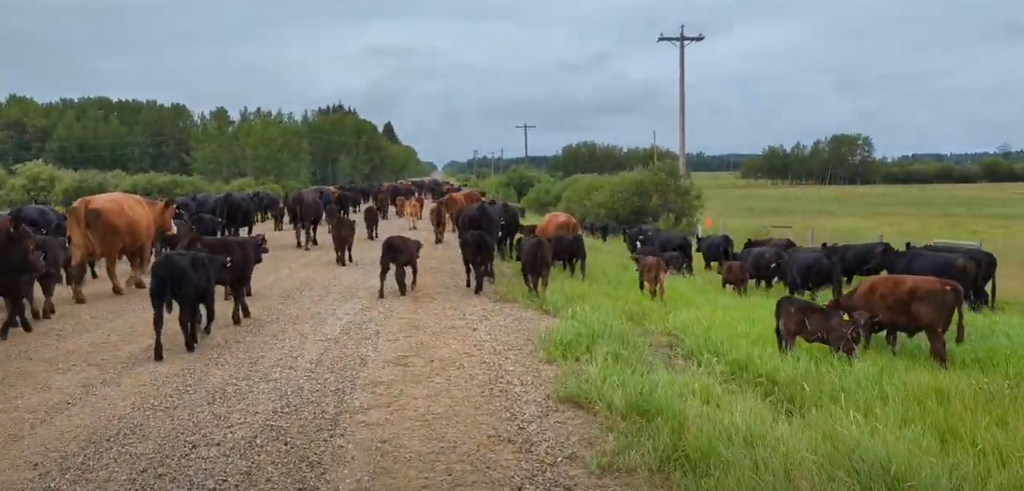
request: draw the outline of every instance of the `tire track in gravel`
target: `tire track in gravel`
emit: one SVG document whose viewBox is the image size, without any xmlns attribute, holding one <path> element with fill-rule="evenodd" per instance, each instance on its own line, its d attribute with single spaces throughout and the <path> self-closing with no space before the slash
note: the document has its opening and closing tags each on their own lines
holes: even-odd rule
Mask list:
<svg viewBox="0 0 1024 491">
<path fill-rule="evenodd" d="M 555 369 L 544 364 L 535 348 L 538 327 L 549 327 L 553 320 L 519 306 L 494 302 L 487 297 L 492 285 L 485 285 L 485 295 L 477 296 L 464 286 L 463 268 L 456 238 L 447 234 L 444 245 L 436 246 L 428 223 L 421 230 L 403 233 L 424 242 L 420 265 L 420 282 L 416 292 L 400 299 L 393 284 L 385 291 L 393 313 L 380 327 L 380 355 L 372 364 L 362 385 L 365 393 L 352 424 L 352 467 L 345 470 L 345 490 L 535 490 L 559 489 L 602 490 L 623 489 L 619 483 L 589 475 L 584 457 L 600 441 L 601 429 L 588 414 L 551 402 L 550 391 Z"/>
</svg>

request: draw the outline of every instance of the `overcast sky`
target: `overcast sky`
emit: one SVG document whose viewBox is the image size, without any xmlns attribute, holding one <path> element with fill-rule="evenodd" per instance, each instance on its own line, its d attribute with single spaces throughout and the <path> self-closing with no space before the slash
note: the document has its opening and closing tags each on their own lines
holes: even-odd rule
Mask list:
<svg viewBox="0 0 1024 491">
<path fill-rule="evenodd" d="M 766 144 L 807 141 L 836 132 L 862 132 L 873 136 L 880 153 L 991 150 L 1004 141 L 1024 148 L 1024 1 L 1015 0 L 785 0 L 562 0 L 540 1 L 452 0 L 400 1 L 306 0 L 274 1 L 208 0 L 0 0 L 0 93 L 16 92 L 47 100 L 63 96 L 101 95 L 180 101 L 194 108 L 258 106 L 299 110 L 340 100 L 379 125 L 390 118 L 402 139 L 437 164 L 503 148 L 507 157 L 523 154 L 523 138 L 515 124 L 531 123 L 530 154 L 551 153 L 567 143 L 589 139 L 626 145 L 649 144 L 654 130 L 661 144 L 676 146 L 678 54 L 670 44 L 654 42 L 660 31 L 673 35 L 682 21 L 691 33 L 703 32 L 708 39 L 687 49 L 688 150 L 712 153 L 757 151 Z"/>
</svg>

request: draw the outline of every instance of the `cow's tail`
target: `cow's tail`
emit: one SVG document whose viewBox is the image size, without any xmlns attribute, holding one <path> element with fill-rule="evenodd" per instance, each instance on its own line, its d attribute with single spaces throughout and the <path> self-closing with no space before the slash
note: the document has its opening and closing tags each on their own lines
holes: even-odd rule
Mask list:
<svg viewBox="0 0 1024 491">
<path fill-rule="evenodd" d="M 154 315 L 160 315 L 161 309 L 166 309 L 168 314 L 173 313 L 173 286 L 175 283 L 174 272 L 165 266 L 166 263 L 159 263 L 155 265 L 151 280 L 150 289 L 150 296 Z"/>
<path fill-rule="evenodd" d="M 783 304 L 782 302 L 777 302 L 775 309 L 775 326 L 774 330 L 776 338 L 777 343 L 777 347 L 781 353 L 783 349 L 782 334 L 782 313 L 781 311 Z"/>
<path fill-rule="evenodd" d="M 68 236 L 68 242 L 70 250 L 71 260 L 71 264 L 73 268 L 84 262 L 88 259 L 82 255 L 84 251 L 95 251 L 96 245 L 91 235 L 89 230 L 91 226 L 96 225 L 99 219 L 99 210 L 87 210 L 87 203 L 76 201 L 67 211 L 69 224 L 74 222 L 74 226 L 68 228 L 77 229 L 78 233 L 74 234 L 69 231 Z M 82 243 L 76 244 L 79 240 Z"/>
<path fill-rule="evenodd" d="M 953 283 L 946 287 L 954 293 L 957 318 L 957 332 L 955 341 L 958 345 L 963 342 L 965 337 L 965 327 L 963 321 L 964 290 L 959 284 L 952 282 Z"/>
<path fill-rule="evenodd" d="M 996 304 L 996 295 L 997 291 L 996 280 L 996 272 L 995 267 L 993 267 L 991 283 L 990 307 L 994 309 Z"/>
<path fill-rule="evenodd" d="M 833 265 L 831 286 L 832 286 L 833 299 L 838 299 L 843 293 L 843 278 L 840 263 L 838 259 L 832 256 L 828 255 L 828 259 Z"/>
</svg>

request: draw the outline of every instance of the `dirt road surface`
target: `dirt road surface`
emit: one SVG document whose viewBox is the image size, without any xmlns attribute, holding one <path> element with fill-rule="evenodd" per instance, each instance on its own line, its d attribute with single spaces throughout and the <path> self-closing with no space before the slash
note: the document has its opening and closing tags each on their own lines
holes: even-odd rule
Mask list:
<svg viewBox="0 0 1024 491">
<path fill-rule="evenodd" d="M 418 289 L 400 298 L 391 275 L 382 301 L 376 298 L 380 241 L 369 242 L 361 231 L 354 248 L 355 266 L 335 266 L 328 233 L 321 228 L 320 246 L 309 252 L 295 249 L 291 231 L 271 232 L 268 224 L 257 227 L 269 235 L 271 252 L 254 273 L 253 319 L 231 326 L 229 302 L 220 301 L 212 336 L 202 339 L 195 354 L 186 353 L 173 315 L 163 334 L 166 362 L 152 362 L 152 315 L 146 290 L 130 290 L 115 298 L 105 276 L 86 282 L 87 305 L 73 305 L 68 289 L 59 290 L 55 319 L 36 322 L 33 334 L 16 329 L 0 348 L 0 491 L 47 489 L 180 491 L 187 490 L 438 490 L 621 489 L 615 481 L 594 478 L 587 470 L 586 457 L 601 440 L 599 428 L 586 414 L 549 401 L 553 369 L 542 363 L 533 344 L 538 330 L 551 320 L 516 306 L 495 303 L 464 288 L 461 262 L 452 233 L 441 247 L 433 244 L 428 221 L 409 233 L 406 222 L 394 219 L 381 223 L 381 237 L 401 233 L 423 240 Z"/>
</svg>

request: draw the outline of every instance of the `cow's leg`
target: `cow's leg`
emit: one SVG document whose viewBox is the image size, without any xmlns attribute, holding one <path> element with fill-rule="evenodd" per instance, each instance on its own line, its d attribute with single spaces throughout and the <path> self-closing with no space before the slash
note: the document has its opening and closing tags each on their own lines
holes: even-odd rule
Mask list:
<svg viewBox="0 0 1024 491">
<path fill-rule="evenodd" d="M 311 227 L 312 237 L 312 245 L 316 246 L 320 245 L 318 243 L 317 235 L 319 223 L 318 222 L 314 222 Z"/>
<path fill-rule="evenodd" d="M 191 336 L 190 327 L 193 317 L 191 310 L 188 308 L 183 308 L 183 306 L 179 304 L 179 309 L 178 320 L 180 329 L 183 335 L 186 352 L 193 353 L 195 350 L 195 345 Z"/>
<path fill-rule="evenodd" d="M 463 256 L 463 261 L 465 277 L 465 287 L 468 288 L 471 286 L 471 282 L 470 278 L 471 272 L 471 264 L 467 257 Z"/>
<path fill-rule="evenodd" d="M 301 238 L 302 229 L 298 223 L 294 223 L 293 226 L 295 236 L 296 244 L 296 248 L 302 248 L 303 246 Z M 308 251 L 308 246 L 307 249 Z"/>
<path fill-rule="evenodd" d="M 146 282 L 142 279 L 142 275 L 148 270 L 150 263 L 152 251 L 151 246 L 145 246 L 134 256 L 134 260 L 129 256 L 129 262 L 133 269 L 133 277 L 134 275 L 133 285 L 138 289 L 143 289 L 147 288 Z"/>
<path fill-rule="evenodd" d="M 241 310 L 242 317 L 247 319 L 251 318 L 251 312 L 244 294 L 244 287 L 239 288 L 233 290 L 233 296 L 237 298 L 237 301 Z"/>
<path fill-rule="evenodd" d="M 162 333 L 164 318 L 163 307 L 158 305 L 154 310 L 153 317 L 153 328 L 155 337 L 153 353 L 153 359 L 158 362 L 163 361 L 164 357 L 163 356 Z"/>
<path fill-rule="evenodd" d="M 526 274 L 528 273 L 523 270 L 521 274 L 525 286 L 526 286 L 531 293 L 536 293 L 535 288 L 531 284 L 532 275 Z"/>
<path fill-rule="evenodd" d="M 310 245 L 312 240 L 312 236 L 311 225 L 306 224 L 302 226 L 304 234 L 305 242 L 302 248 L 306 251 L 310 251 Z"/>
<path fill-rule="evenodd" d="M 250 278 L 245 287 L 245 296 L 248 297 L 252 297 L 252 289 L 251 278 Z"/>
<path fill-rule="evenodd" d="M 37 299 L 35 294 L 34 281 L 28 285 L 25 297 L 30 306 L 30 310 L 31 316 L 33 320 L 40 320 L 42 317 L 42 313 L 38 305 Z"/>
<path fill-rule="evenodd" d="M 348 261 L 353 264 L 354 264 L 354 259 L 352 255 L 352 249 L 353 245 L 352 242 L 348 242 L 346 246 L 346 250 L 348 255 Z"/>
<path fill-rule="evenodd" d="M 396 265 L 394 276 L 398 287 L 400 296 L 404 296 L 407 294 L 406 273 L 404 266 Z"/>
<path fill-rule="evenodd" d="M 231 300 L 232 296 L 232 291 L 228 286 L 224 286 L 224 300 Z"/>
<path fill-rule="evenodd" d="M 212 325 L 215 319 L 215 295 L 212 289 L 208 291 L 203 300 L 203 304 L 206 312 L 206 318 L 204 332 L 208 337 L 212 332 Z"/>
<path fill-rule="evenodd" d="M 474 294 L 479 295 L 483 290 L 483 286 L 486 266 L 481 264 L 477 264 L 474 268 L 475 281 Z"/>
<path fill-rule="evenodd" d="M 381 262 L 379 277 L 380 282 L 378 298 L 383 300 L 384 296 L 384 285 L 388 273 L 390 268 L 390 263 Z"/>
<path fill-rule="evenodd" d="M 55 312 L 55 307 L 52 299 L 53 297 L 56 285 L 51 281 L 47 281 L 46 284 L 40 284 L 44 298 L 42 312 L 42 319 L 50 319 Z"/>
<path fill-rule="evenodd" d="M 704 269 L 709 272 L 712 268 L 711 262 L 712 263 L 708 258 L 704 257 L 703 259 L 704 261 Z"/>
<path fill-rule="evenodd" d="M 930 346 L 930 351 L 932 356 L 940 365 L 944 369 L 948 368 L 948 363 L 945 339 L 942 332 L 933 328 L 932 330 L 926 331 Z"/>
<path fill-rule="evenodd" d="M 116 295 L 123 295 L 124 293 L 123 288 L 117 275 L 116 269 L 118 256 L 116 251 L 112 254 L 108 253 L 104 258 L 105 268 L 112 286 L 112 292 Z"/>
<path fill-rule="evenodd" d="M 414 261 L 410 267 L 411 269 L 412 275 L 411 290 L 415 291 L 417 285 L 418 275 L 418 263 Z"/>
<path fill-rule="evenodd" d="M 886 340 L 890 347 L 891 351 L 894 356 L 897 354 L 897 339 L 898 331 L 894 329 L 887 329 L 886 334 Z"/>
<path fill-rule="evenodd" d="M 233 302 L 231 318 L 233 325 L 241 325 L 241 303 L 244 298 L 244 294 L 242 295 L 232 295 Z"/>
<path fill-rule="evenodd" d="M 99 276 L 96 270 L 96 261 L 94 260 L 89 260 L 88 262 L 88 266 L 90 273 L 91 278 L 93 279 L 97 279 L 100 277 Z"/>
</svg>

